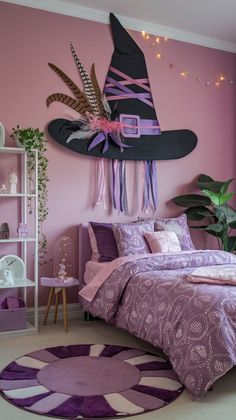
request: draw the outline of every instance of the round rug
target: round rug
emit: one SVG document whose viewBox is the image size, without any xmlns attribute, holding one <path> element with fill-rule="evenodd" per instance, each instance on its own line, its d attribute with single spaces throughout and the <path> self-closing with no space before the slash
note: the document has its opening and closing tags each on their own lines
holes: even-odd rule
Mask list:
<svg viewBox="0 0 236 420">
<path fill-rule="evenodd" d="M 122 417 L 139 414 L 158 409 L 171 403 L 181 394 L 183 387 L 169 362 L 163 358 L 138 349 L 114 345 L 94 344 L 59 346 L 35 351 L 21 357 L 7 366 L 0 374 L 0 386 L 1 394 L 11 403 L 19 407 L 34 413 L 55 417 L 71 418 L 84 418 L 89 419 L 93 418 Z"/>
</svg>

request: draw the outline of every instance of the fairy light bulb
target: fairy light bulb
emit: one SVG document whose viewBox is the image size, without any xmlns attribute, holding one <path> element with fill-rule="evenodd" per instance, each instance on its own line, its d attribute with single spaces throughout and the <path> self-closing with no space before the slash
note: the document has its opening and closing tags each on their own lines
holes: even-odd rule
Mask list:
<svg viewBox="0 0 236 420">
<path fill-rule="evenodd" d="M 224 75 L 220 75 L 219 79 L 220 81 L 224 81 L 225 80 L 225 76 Z"/>
<path fill-rule="evenodd" d="M 156 57 L 159 61 L 162 57 L 161 53 L 157 53 L 156 56 Z"/>
<path fill-rule="evenodd" d="M 183 78 L 187 76 L 187 75 L 186 71 L 182 71 L 180 74 L 181 77 Z"/>
<path fill-rule="evenodd" d="M 145 29 L 144 31 L 143 29 L 142 32 L 141 32 L 143 37 L 145 37 L 146 33 Z"/>
<path fill-rule="evenodd" d="M 160 37 L 156 37 L 156 41 L 155 39 L 156 43 L 158 43 L 159 45 L 160 41 Z"/>
<path fill-rule="evenodd" d="M 168 37 L 164 37 L 164 42 L 167 42 L 168 41 Z"/>
<path fill-rule="evenodd" d="M 146 34 L 146 38 L 148 41 L 150 37 L 149 34 Z"/>
<path fill-rule="evenodd" d="M 219 87 L 220 86 L 220 82 L 218 81 L 216 81 L 215 84 L 216 87 Z"/>
</svg>

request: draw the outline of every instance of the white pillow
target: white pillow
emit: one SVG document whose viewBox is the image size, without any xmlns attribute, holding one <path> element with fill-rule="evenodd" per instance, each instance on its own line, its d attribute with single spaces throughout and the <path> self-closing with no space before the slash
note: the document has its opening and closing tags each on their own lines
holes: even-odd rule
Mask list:
<svg viewBox="0 0 236 420">
<path fill-rule="evenodd" d="M 177 252 L 181 251 L 181 248 L 179 240 L 176 233 L 172 231 L 159 231 L 155 232 L 145 232 L 144 236 L 148 243 L 152 253 L 173 252 Z"/>
</svg>

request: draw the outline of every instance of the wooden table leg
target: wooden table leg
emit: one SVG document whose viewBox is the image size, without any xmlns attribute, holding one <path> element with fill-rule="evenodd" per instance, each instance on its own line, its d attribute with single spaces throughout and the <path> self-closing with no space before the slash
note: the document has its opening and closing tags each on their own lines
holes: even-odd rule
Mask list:
<svg viewBox="0 0 236 420">
<path fill-rule="evenodd" d="M 68 332 L 68 326 L 67 309 L 67 302 L 66 289 L 64 288 L 62 289 L 63 303 L 63 307 L 64 323 L 64 327 L 66 332 Z"/>
<path fill-rule="evenodd" d="M 52 287 L 51 286 L 50 291 L 48 299 L 46 311 L 44 319 L 44 321 L 43 325 L 46 325 L 47 323 L 48 316 L 50 308 L 50 307 L 52 303 L 54 292 L 54 287 Z"/>
<path fill-rule="evenodd" d="M 54 312 L 54 323 L 58 322 L 57 321 L 58 307 L 59 304 L 60 292 L 57 292 L 56 294 L 56 298 Z"/>
</svg>

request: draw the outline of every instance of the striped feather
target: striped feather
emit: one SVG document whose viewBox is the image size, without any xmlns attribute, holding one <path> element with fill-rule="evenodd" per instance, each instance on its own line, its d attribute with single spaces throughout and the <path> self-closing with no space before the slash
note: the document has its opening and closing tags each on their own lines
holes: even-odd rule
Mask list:
<svg viewBox="0 0 236 420">
<path fill-rule="evenodd" d="M 93 62 L 91 69 L 90 77 L 94 90 L 97 100 L 98 105 L 100 109 L 101 115 L 105 117 L 107 114 L 103 104 L 102 97 L 102 93 L 99 86 L 96 75 L 95 69 L 95 65 Z"/>
<path fill-rule="evenodd" d="M 55 93 L 47 97 L 46 103 L 47 107 L 53 102 L 57 101 L 62 103 L 68 106 L 74 110 L 78 112 L 83 115 L 84 114 L 87 112 L 87 101 L 83 102 L 82 101 L 78 102 L 77 100 L 73 98 L 68 95 L 61 93 Z"/>
<path fill-rule="evenodd" d="M 101 113 L 99 105 L 97 101 L 96 93 L 95 92 L 91 80 L 85 70 L 76 53 L 72 44 L 70 44 L 73 57 L 79 71 L 83 84 L 84 88 L 84 92 L 87 98 L 87 99 L 91 106 L 93 111 L 92 110 L 93 115 L 100 116 L 101 116 Z"/>
<path fill-rule="evenodd" d="M 48 63 L 49 67 L 64 81 L 74 95 L 77 100 L 82 101 L 85 103 L 87 100 L 86 96 L 84 94 L 74 82 L 60 69 L 55 65 L 51 63 Z M 88 111 L 91 112 L 91 108 L 89 104 L 89 102 L 88 104 Z"/>
</svg>

